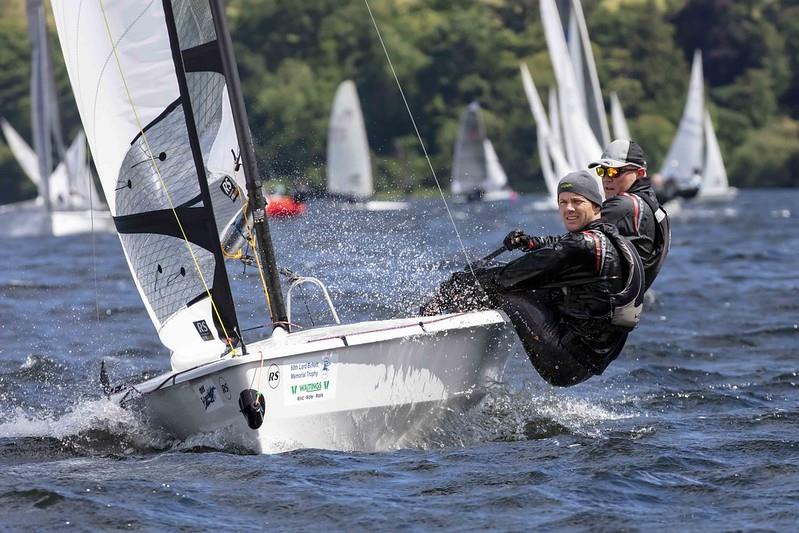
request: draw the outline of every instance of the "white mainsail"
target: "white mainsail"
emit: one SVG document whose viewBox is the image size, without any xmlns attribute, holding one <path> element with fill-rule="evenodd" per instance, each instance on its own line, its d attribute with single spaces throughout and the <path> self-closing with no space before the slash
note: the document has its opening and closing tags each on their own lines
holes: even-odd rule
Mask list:
<svg viewBox="0 0 799 533">
<path fill-rule="evenodd" d="M 661 173 L 665 179 L 674 179 L 678 185 L 691 185 L 695 175 L 702 171 L 703 163 L 703 149 L 704 135 L 703 131 L 704 111 L 702 60 L 701 52 L 697 50 L 694 54 L 686 104 L 676 133 L 661 169 Z"/>
<path fill-rule="evenodd" d="M 454 148 L 454 156 L 451 189 L 453 194 L 474 198 L 479 197 L 491 200 L 511 199 L 516 194 L 507 187 L 507 177 L 491 142 L 487 137 L 479 103 L 474 101 L 461 114 L 458 133 Z"/>
<path fill-rule="evenodd" d="M 623 139 L 630 140 L 631 138 L 630 133 L 624 113 L 620 101 L 616 92 L 610 92 L 611 112 L 611 116 L 614 139 Z"/>
<path fill-rule="evenodd" d="M 551 137 L 549 144 L 549 150 L 555 173 L 551 186 L 552 190 L 556 191 L 559 179 L 569 173 L 574 171 L 575 169 L 565 157 L 565 151 L 563 146 L 562 125 L 560 118 L 559 104 L 556 90 L 550 90 L 548 96 L 548 103 L 550 111 Z M 553 191 L 553 197 L 557 195 Z"/>
<path fill-rule="evenodd" d="M 96 167 L 136 286 L 162 342 L 170 349 L 199 357 L 222 353 L 237 337 L 237 321 L 218 236 L 243 207 L 242 176 L 239 172 L 239 143 L 236 137 L 209 4 L 189 1 L 157 2 L 84 2 L 77 5 L 68 0 L 53 0 L 52 4 L 64 59 Z"/>
<path fill-rule="evenodd" d="M 569 162 L 574 168 L 586 168 L 588 164 L 600 157 L 602 150 L 588 122 L 573 66 L 560 19 L 554 0 L 541 0 L 540 5 L 541 16 L 551 60 L 557 81 L 561 120 L 563 125 L 564 143 Z"/>
<path fill-rule="evenodd" d="M 340 84 L 335 95 L 328 132 L 327 151 L 327 189 L 329 193 L 359 199 L 367 199 L 374 194 L 373 181 L 368 142 L 362 113 L 355 83 L 348 79 Z"/>
<path fill-rule="evenodd" d="M 705 145 L 705 157 L 702 186 L 699 192 L 699 198 L 706 197 L 728 195 L 730 189 L 726 170 L 719 145 L 709 112 L 705 110 L 704 121 Z"/>
<path fill-rule="evenodd" d="M 557 102 L 554 98 L 554 92 L 550 92 L 549 102 L 550 106 L 550 118 L 548 118 L 531 74 L 526 64 L 522 63 L 520 67 L 523 85 L 533 117 L 537 126 L 537 142 L 540 161 L 545 184 L 553 205 L 556 205 L 557 191 L 557 184 L 560 178 L 572 170 L 562 153 L 557 132 L 560 126 L 557 120 Z"/>
<path fill-rule="evenodd" d="M 571 0 L 569 14 L 569 26 L 568 45 L 579 87 L 586 115 L 595 137 L 603 147 L 610 142 L 609 129 L 597 71 L 584 14 L 580 0 Z"/>
</svg>

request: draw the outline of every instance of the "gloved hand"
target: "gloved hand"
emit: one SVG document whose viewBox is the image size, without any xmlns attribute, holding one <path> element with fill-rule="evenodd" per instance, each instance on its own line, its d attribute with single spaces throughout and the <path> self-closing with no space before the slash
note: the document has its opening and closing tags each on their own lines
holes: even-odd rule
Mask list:
<svg viewBox="0 0 799 533">
<path fill-rule="evenodd" d="M 512 231 L 504 238 L 503 243 L 507 250 L 511 250 L 523 248 L 524 249 L 532 249 L 536 247 L 535 237 L 531 237 L 521 230 L 517 229 Z"/>
</svg>

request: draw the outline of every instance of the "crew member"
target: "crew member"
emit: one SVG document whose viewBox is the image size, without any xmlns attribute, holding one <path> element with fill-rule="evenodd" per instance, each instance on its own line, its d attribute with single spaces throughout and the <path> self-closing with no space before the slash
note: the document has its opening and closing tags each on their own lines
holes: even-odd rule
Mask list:
<svg viewBox="0 0 799 533">
<path fill-rule="evenodd" d="M 571 386 L 603 372 L 622 350 L 628 334 L 637 324 L 642 309 L 644 276 L 641 261 L 631 243 L 621 236 L 615 226 L 600 221 L 602 197 L 598 182 L 587 170 L 567 174 L 558 184 L 559 211 L 568 234 L 550 237 L 531 237 L 519 230 L 512 231 L 503 241 L 507 249 L 521 248 L 527 253 L 503 266 L 476 270 L 474 276 L 469 272 L 459 272 L 443 284 L 435 298 L 422 307 L 423 314 L 464 311 L 497 306 L 508 314 L 534 367 L 545 380 L 556 386 Z"/>
<path fill-rule="evenodd" d="M 647 172 L 646 154 L 636 142 L 629 140 L 614 140 L 605 148 L 600 160 L 589 165 L 602 180 L 606 198 L 601 211 L 603 221 L 617 226 L 620 234 L 630 239 L 641 257 L 645 270 L 645 287 L 648 289 L 655 279 L 669 251 L 671 238 L 669 217 L 659 203 Z"/>
</svg>

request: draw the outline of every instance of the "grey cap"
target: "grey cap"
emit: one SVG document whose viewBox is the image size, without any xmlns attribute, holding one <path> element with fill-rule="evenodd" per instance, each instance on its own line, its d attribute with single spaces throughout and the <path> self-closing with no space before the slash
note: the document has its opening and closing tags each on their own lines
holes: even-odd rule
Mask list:
<svg viewBox="0 0 799 533">
<path fill-rule="evenodd" d="M 634 141 L 617 139 L 613 141 L 605 147 L 600 160 L 589 164 L 587 168 L 593 168 L 597 166 L 614 167 L 618 168 L 631 165 L 643 168 L 647 168 L 646 155 L 640 145 Z"/>
<path fill-rule="evenodd" d="M 566 175 L 559 181 L 557 190 L 558 195 L 563 192 L 569 192 L 577 194 L 584 197 L 595 204 L 601 206 L 603 202 L 603 196 L 597 180 L 593 175 L 586 170 L 580 170 Z"/>
</svg>

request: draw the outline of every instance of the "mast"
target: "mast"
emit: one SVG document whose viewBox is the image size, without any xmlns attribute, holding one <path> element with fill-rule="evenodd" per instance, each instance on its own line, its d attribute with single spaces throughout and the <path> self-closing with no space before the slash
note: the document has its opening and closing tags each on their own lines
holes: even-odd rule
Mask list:
<svg viewBox="0 0 799 533">
<path fill-rule="evenodd" d="M 50 94 L 47 87 L 48 71 L 46 36 L 44 14 L 44 7 L 41 0 L 28 0 L 27 5 L 28 30 L 32 49 L 31 90 L 31 107 L 33 146 L 38 158 L 38 167 L 40 178 L 39 191 L 48 215 L 52 209 L 48 183 L 50 174 L 52 170 L 52 147 L 50 133 L 51 107 Z"/>
<path fill-rule="evenodd" d="M 255 253 L 259 254 L 260 263 L 268 289 L 273 325 L 288 329 L 288 320 L 279 279 L 275 255 L 265 211 L 266 203 L 262 189 L 262 182 L 259 176 L 252 138 L 249 127 L 230 35 L 223 6 L 221 0 L 209 0 L 224 73 L 228 86 L 228 91 L 236 132 L 240 143 L 241 157 L 244 168 L 250 211 L 253 215 L 253 219 L 256 235 L 256 246 Z"/>
</svg>

